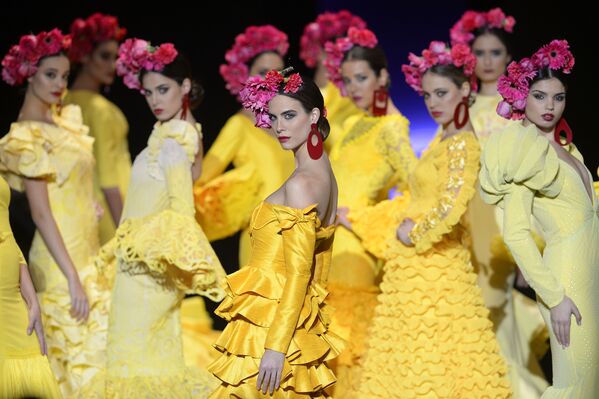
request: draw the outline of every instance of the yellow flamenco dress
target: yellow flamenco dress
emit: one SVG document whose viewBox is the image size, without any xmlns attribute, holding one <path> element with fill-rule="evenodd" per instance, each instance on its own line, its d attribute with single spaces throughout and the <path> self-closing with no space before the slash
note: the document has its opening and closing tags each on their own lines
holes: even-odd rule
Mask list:
<svg viewBox="0 0 599 399">
<path fill-rule="evenodd" d="M 302 398 L 328 398 L 325 389 L 335 383 L 335 377 L 326 362 L 337 356 L 344 346 L 343 341 L 329 330 L 329 316 L 325 299 L 327 295 L 326 285 L 334 233 L 334 226 L 324 227 L 318 217 L 315 205 L 300 209 L 263 202 L 254 210 L 250 223 L 252 251 L 249 264 L 227 277 L 226 296 L 215 313 L 229 322 L 215 346 L 221 354 L 208 368 L 222 383 L 212 394 L 211 399 L 229 399 L 270 398 L 279 399 Z M 255 388 L 260 362 L 266 348 L 286 354 L 280 388 L 272 396 L 263 394 Z"/>
<path fill-rule="evenodd" d="M 53 371 L 58 380 L 63 396 L 72 397 L 104 367 L 107 325 L 110 300 L 110 290 L 98 282 L 97 272 L 91 260 L 99 251 L 98 223 L 94 206 L 92 138 L 87 135 L 87 127 L 83 125 L 80 109 L 75 104 L 62 107 L 60 114 L 53 113 L 54 124 L 32 121 L 15 122 L 11 125 L 9 133 L 0 140 L 0 172 L 12 188 L 18 191 L 24 191 L 24 179 L 45 179 L 47 183 L 50 207 L 67 250 L 77 270 L 88 297 L 90 308 L 89 319 L 82 324 L 70 316 L 71 303 L 67 281 L 45 244 L 40 233 L 36 230 L 29 256 L 30 269 L 41 307 L 48 348 L 48 357 Z"/>
<path fill-rule="evenodd" d="M 537 308 L 535 301 L 513 288 L 516 275 L 516 264 L 501 237 L 501 215 L 498 214 L 499 208 L 486 204 L 479 195 L 474 195 L 471 201 L 466 216 L 471 230 L 473 263 L 476 269 L 478 278 L 477 282 L 482 291 L 485 304 L 490 311 L 490 318 L 493 324 L 501 352 L 507 364 L 509 372 L 508 377 L 511 383 L 515 399 L 538 399 L 548 386 L 538 361 L 548 349 L 548 334 L 543 320 Z M 491 135 L 503 130 L 512 122 L 498 115 L 496 109 L 502 96 L 479 96 L 469 110 L 471 122 L 482 149 Z"/>
<path fill-rule="evenodd" d="M 330 155 L 331 165 L 336 177 L 339 189 L 338 207 L 349 207 L 350 216 L 357 217 L 365 209 L 377 203 L 382 196 L 386 196 L 385 188 L 398 177 L 401 188 L 404 188 L 410 170 L 416 159 L 409 141 L 409 121 L 399 114 L 376 117 L 361 114 L 350 118 L 346 124 L 348 130 L 336 144 Z M 348 342 L 348 347 L 335 362 L 334 367 L 338 382 L 335 388 L 334 397 L 344 398 L 354 389 L 359 380 L 356 366 L 364 352 L 364 342 L 377 301 L 380 277 L 380 264 L 375 257 L 364 248 L 359 237 L 340 225 L 336 231 L 335 244 L 333 248 L 331 271 L 328 288 L 330 292 L 329 302 L 335 310 L 331 329 Z"/>
<path fill-rule="evenodd" d="M 129 129 L 127 119 L 118 107 L 101 94 L 86 90 L 70 90 L 65 99 L 65 103 L 73 103 L 79 105 L 82 111 L 83 123 L 90 128 L 89 135 L 95 138 L 93 151 L 96 162 L 94 174 L 94 184 L 96 199 L 104 209 L 104 213 L 99 223 L 101 244 L 105 244 L 114 236 L 115 226 L 102 190 L 108 188 L 118 188 L 124 200 L 131 173 L 131 159 L 128 147 L 127 135 Z"/>
<path fill-rule="evenodd" d="M 196 215 L 210 241 L 221 239 L 241 231 L 239 254 L 240 265 L 248 264 L 250 248 L 248 224 L 252 211 L 258 203 L 280 187 L 293 171 L 295 165 L 293 155 L 288 151 L 283 151 L 278 141 L 266 131 L 254 126 L 254 121 L 240 111 L 229 118 L 204 158 L 202 166 L 202 174 L 194 188 Z M 224 172 L 231 162 L 234 167 L 231 171 Z"/>
<path fill-rule="evenodd" d="M 353 223 L 354 230 L 364 239 L 365 246 L 386 259 L 383 281 L 367 343 L 367 350 L 361 368 L 361 380 L 355 398 L 442 398 L 446 399 L 479 398 L 507 398 L 511 396 L 506 366 L 502 357 L 482 297 L 470 259 L 470 253 L 465 243 L 468 231 L 462 223 L 469 202 L 474 194 L 479 164 L 479 144 L 471 131 L 462 131 L 444 140 L 435 140 L 416 165 L 409 180 L 409 203 L 402 197 L 384 201 L 369 210 Z M 415 246 L 407 247 L 395 238 L 395 229 L 406 216 L 417 223 L 409 235 Z"/>
<path fill-rule="evenodd" d="M 52 372 L 47 358 L 40 353 L 40 346 L 34 331 L 30 336 L 26 333 L 29 323 L 27 305 L 21 295 L 20 282 L 20 265 L 27 264 L 13 236 L 9 222 L 8 207 L 10 200 L 10 189 L 4 179 L 0 177 L 0 327 L 0 398 L 5 399 L 12 398 L 35 397 L 49 399 L 58 399 L 62 398 L 55 378 Z"/>
<path fill-rule="evenodd" d="M 340 140 L 344 132 L 343 125 L 350 116 L 364 113 L 356 107 L 349 97 L 344 97 L 333 82 L 328 81 L 325 87 L 320 89 L 323 96 L 325 105 L 327 112 L 327 116 L 330 126 L 330 133 L 324 143 L 324 147 L 327 153 L 330 153 L 335 144 Z"/>
<path fill-rule="evenodd" d="M 599 312 L 599 229 L 599 202 L 592 186 L 586 186 L 579 173 L 569 164 L 560 158 L 547 139 L 540 134 L 534 124 L 527 127 L 515 121 L 508 128 L 489 139 L 483 153 L 480 180 L 483 199 L 490 204 L 496 204 L 504 209 L 503 237 L 528 283 L 535 290 L 540 311 L 547 325 L 551 327 L 550 308 L 559 304 L 566 295 L 571 298 L 581 312 L 583 324 L 577 325 L 573 317 L 570 332 L 570 345 L 564 349 L 556 341 L 553 329 L 549 327 L 553 369 L 553 385 L 542 394 L 543 399 L 567 398 L 586 399 L 596 398 L 599 392 L 599 321 L 596 316 Z M 542 256 L 531 236 L 531 214 L 541 227 L 546 246 Z M 587 173 L 590 183 L 593 179 L 584 166 L 582 157 L 574 145 L 570 144 L 566 149 L 578 161 L 580 172 Z"/>
<path fill-rule="evenodd" d="M 96 263 L 102 271 L 116 257 L 117 268 L 113 291 L 109 323 L 106 371 L 94 380 L 82 397 L 89 398 L 206 398 L 219 382 L 205 370 L 185 365 L 182 346 L 180 308 L 185 294 L 200 294 L 216 301 L 222 300 L 225 292 L 218 286 L 226 276 L 204 233 L 194 218 L 191 166 L 199 149 L 200 128 L 180 119 L 156 124 L 149 138 L 147 147 L 136 157 L 121 222 L 114 238 L 103 250 Z"/>
</svg>

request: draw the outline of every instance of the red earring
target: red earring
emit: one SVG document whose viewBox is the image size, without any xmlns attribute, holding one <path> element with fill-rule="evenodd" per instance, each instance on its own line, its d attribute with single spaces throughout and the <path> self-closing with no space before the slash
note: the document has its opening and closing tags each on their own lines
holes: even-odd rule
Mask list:
<svg viewBox="0 0 599 399">
<path fill-rule="evenodd" d="M 561 117 L 555 129 L 554 133 L 554 137 L 555 141 L 559 143 L 561 146 L 565 146 L 571 143 L 573 138 L 573 133 L 565 118 Z M 566 135 L 565 142 L 562 141 L 561 133 L 564 132 Z"/>
<path fill-rule="evenodd" d="M 323 150 L 323 142 L 321 134 L 319 131 L 316 123 L 311 124 L 311 129 L 307 139 L 307 147 L 310 158 L 317 160 L 322 156 Z M 316 143 L 313 142 L 316 140 Z"/>
<path fill-rule="evenodd" d="M 183 97 L 182 102 L 182 106 L 181 119 L 184 120 L 186 119 L 189 107 L 189 95 L 187 94 L 186 93 Z"/>
<path fill-rule="evenodd" d="M 454 113 L 454 118 L 453 118 L 456 129 L 460 129 L 466 125 L 469 119 L 468 101 L 468 97 L 464 97 L 462 101 L 456 107 Z M 460 120 L 461 109 L 463 109 L 463 115 L 462 120 Z"/>
<path fill-rule="evenodd" d="M 373 99 L 372 112 L 373 116 L 383 116 L 387 114 L 388 98 L 388 93 L 387 89 L 382 85 L 380 88 L 374 91 L 373 95 Z"/>
</svg>

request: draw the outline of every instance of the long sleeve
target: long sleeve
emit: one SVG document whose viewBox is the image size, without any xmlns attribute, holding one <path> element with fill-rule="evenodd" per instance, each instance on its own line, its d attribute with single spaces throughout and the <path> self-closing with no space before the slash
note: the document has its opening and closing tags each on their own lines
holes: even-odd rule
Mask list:
<svg viewBox="0 0 599 399">
<path fill-rule="evenodd" d="M 394 175 L 390 183 L 391 187 L 397 184 L 403 191 L 407 186 L 408 178 L 417 161 L 417 158 L 412 148 L 409 136 L 409 123 L 407 119 L 401 115 L 392 115 L 387 117 L 381 129 L 377 142 L 377 146 L 379 150 L 385 157 L 386 161 L 393 171 Z"/>
<path fill-rule="evenodd" d="M 283 237 L 283 244 L 286 272 L 286 279 L 283 292 L 265 342 L 265 348 L 286 353 L 296 327 L 310 281 L 316 238 L 315 215 L 317 210 L 313 209 L 311 214 L 304 215 L 304 211 L 296 210 L 291 214 L 291 208 L 285 209 L 281 208 L 276 210 L 281 226 L 281 233 Z"/>
<path fill-rule="evenodd" d="M 441 171 L 442 179 L 439 195 L 436 205 L 416 221 L 416 224 L 410 234 L 411 239 L 419 253 L 426 251 L 442 239 L 443 235 L 448 233 L 459 223 L 462 216 L 466 211 L 468 203 L 475 192 L 475 183 L 477 178 L 479 166 L 480 148 L 472 132 L 463 132 L 448 139 L 446 156 L 447 164 Z"/>
<path fill-rule="evenodd" d="M 227 167 L 234 159 L 242 143 L 244 131 L 238 118 L 245 118 L 245 116 L 239 115 L 235 115 L 223 126 L 216 139 L 210 147 L 203 160 L 202 167 L 202 174 L 199 180 L 198 184 L 203 185 L 220 175 L 225 171 Z"/>
<path fill-rule="evenodd" d="M 548 268 L 544 266 L 542 257 L 531 234 L 530 218 L 534 196 L 534 192 L 522 185 L 513 185 L 511 191 L 504 196 L 503 238 L 506 244 L 510 250 L 526 280 L 545 304 L 550 307 L 555 306 L 561 302 L 565 294 L 564 288 Z"/>
<path fill-rule="evenodd" d="M 193 197 L 193 183 L 191 169 L 192 165 L 183 147 L 174 139 L 170 138 L 166 138 L 160 151 L 158 160 L 160 165 L 163 169 L 168 193 L 169 205 L 169 209 L 179 213 L 193 217 L 195 213 Z"/>
</svg>

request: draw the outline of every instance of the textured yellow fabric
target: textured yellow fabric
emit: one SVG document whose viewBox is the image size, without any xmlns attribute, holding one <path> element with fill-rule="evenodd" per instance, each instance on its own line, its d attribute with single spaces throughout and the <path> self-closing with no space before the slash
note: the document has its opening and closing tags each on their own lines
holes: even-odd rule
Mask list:
<svg viewBox="0 0 599 399">
<path fill-rule="evenodd" d="M 398 182 L 401 189 L 406 187 L 407 178 L 416 159 L 410 144 L 408 120 L 400 114 L 377 117 L 373 117 L 362 114 L 350 117 L 344 125 L 347 129 L 330 153 L 331 164 L 337 180 L 339 192 L 338 207 L 349 207 L 350 217 L 359 218 L 359 215 L 386 195 L 386 189 L 392 182 Z M 331 306 L 336 309 L 331 329 L 342 336 L 349 343 L 348 347 L 333 364 L 338 380 L 334 390 L 334 397 L 344 397 L 352 391 L 359 379 L 354 373 L 358 368 L 352 367 L 358 363 L 364 352 L 364 341 L 376 303 L 380 264 L 372 254 L 368 253 L 357 236 L 352 232 L 340 226 L 335 233 L 329 289 Z"/>
<path fill-rule="evenodd" d="M 101 188 L 118 188 L 124 200 L 129 182 L 131 169 L 131 160 L 127 142 L 128 123 L 126 118 L 120 109 L 101 94 L 86 90 L 73 90 L 68 92 L 64 102 L 80 105 L 83 117 L 83 124 L 89 127 L 89 135 L 95 138 L 93 149 L 94 157 L 96 161 L 94 173 L 94 186 L 96 194 L 96 200 L 103 206 L 104 214 L 99 224 L 101 245 L 105 243 L 114 236 L 115 226 L 103 193 Z"/>
<path fill-rule="evenodd" d="M 97 377 L 83 395 L 87 398 L 122 398 L 137 397 L 152 398 L 207 397 L 218 381 L 205 370 L 186 367 L 184 363 L 181 334 L 180 306 L 186 292 L 202 294 L 214 300 L 220 300 L 225 294 L 219 286 L 225 274 L 207 239 L 194 218 L 191 167 L 199 147 L 199 128 L 179 119 L 163 123 L 157 123 L 148 141 L 148 145 L 137 157 L 134 163 L 122 220 L 112 244 L 118 265 L 114 286 L 108 337 L 106 371 Z"/>
<path fill-rule="evenodd" d="M 0 140 L 0 172 L 14 189 L 24 190 L 23 178 L 47 179 L 50 206 L 68 252 L 77 269 L 90 303 L 90 314 L 87 323 L 79 323 L 69 315 L 70 297 L 67 282 L 44 242 L 39 232 L 35 233 L 29 256 L 31 274 L 38 294 L 44 320 L 48 346 L 48 357 L 53 371 L 58 379 L 62 394 L 66 397 L 74 396 L 104 366 L 106 334 L 111 291 L 97 285 L 97 272 L 90 260 L 97 254 L 99 247 L 98 225 L 94 206 L 92 138 L 87 135 L 87 129 L 82 123 L 80 108 L 74 104 L 63 107 L 60 115 L 54 114 L 55 124 L 36 122 L 17 122 L 12 124 L 9 133 Z"/>
<path fill-rule="evenodd" d="M 416 223 L 412 236 L 416 247 L 407 247 L 395 238 L 395 229 L 388 229 L 385 270 L 378 301 L 368 339 L 368 348 L 362 364 L 361 383 L 355 398 L 510 398 L 509 384 L 505 378 L 507 370 L 502 358 L 478 287 L 468 251 L 463 242 L 467 233 L 461 223 L 462 217 L 473 194 L 478 170 L 479 146 L 473 132 L 461 132 L 445 140 L 435 142 L 417 163 L 409 180 L 409 203 L 401 197 L 386 201 L 398 204 L 380 203 L 377 207 L 400 211 L 397 221 L 410 216 Z"/>
<path fill-rule="evenodd" d="M 501 352 L 509 368 L 509 377 L 513 390 L 513 399 L 530 399 L 539 398 L 548 385 L 537 359 L 540 359 L 548 348 L 548 334 L 543 320 L 539 312 L 528 310 L 536 308 L 536 302 L 513 288 L 516 275 L 516 265 L 501 236 L 501 215 L 497 215 L 499 208 L 486 204 L 479 195 L 475 195 L 471 201 L 466 215 L 471 233 L 473 262 L 478 278 L 477 282 L 482 291 L 485 304 L 490 311 L 490 318 L 493 323 Z M 482 149 L 491 135 L 500 132 L 513 122 L 499 116 L 495 110 L 502 96 L 479 96 L 469 110 L 470 118 Z M 544 247 L 543 242 L 536 233 L 534 236 L 540 249 Z M 532 348 L 541 349 L 540 353 L 532 353 Z M 527 317 L 518 317 L 522 313 Z"/>
<path fill-rule="evenodd" d="M 583 316 L 582 326 L 578 326 L 573 320 L 570 332 L 570 346 L 564 350 L 556 341 L 551 327 L 550 333 L 553 367 L 553 386 L 545 391 L 542 398 L 594 398 L 599 390 L 599 346 L 596 339 L 599 333 L 599 322 L 595 316 L 599 310 L 599 275 L 599 249 L 596 244 L 599 240 L 598 200 L 593 191 L 589 194 L 579 174 L 567 163 L 561 160 L 546 138 L 539 134 L 534 124 L 524 128 L 521 123 L 515 122 L 502 132 L 491 137 L 483 153 L 480 175 L 482 195 L 486 202 L 498 205 L 504 209 L 504 239 L 530 286 L 536 291 L 541 312 L 548 326 L 550 322 L 549 308 L 558 304 L 566 294 L 574 301 Z M 541 226 L 546 246 L 542 257 L 530 233 L 531 214 Z M 571 144 L 567 150 L 582 163 L 582 156 Z"/>
<path fill-rule="evenodd" d="M 330 320 L 325 300 L 327 294 L 326 285 L 334 231 L 333 226 L 323 227 L 317 216 L 315 204 L 302 210 L 263 202 L 254 211 L 250 224 L 252 255 L 248 265 L 227 277 L 226 297 L 215 313 L 229 322 L 215 346 L 221 353 L 208 369 L 222 381 L 220 386 L 210 398 L 265 398 L 255 389 L 260 360 L 266 348 L 286 353 L 280 388 L 272 398 L 328 398 L 324 390 L 335 382 L 335 377 L 326 362 L 336 357 L 343 348 L 343 341 L 328 330 Z"/>
<path fill-rule="evenodd" d="M 342 96 L 340 91 L 332 82 L 328 81 L 326 86 L 320 90 L 324 99 L 324 103 L 327 110 L 327 117 L 331 129 L 328 137 L 324 142 L 324 148 L 329 153 L 337 142 L 341 139 L 345 131 L 344 129 L 344 125 L 349 116 L 363 114 L 364 112 L 356 107 L 349 97 Z"/>
<path fill-rule="evenodd" d="M 35 332 L 28 336 L 26 332 L 29 323 L 27 306 L 21 295 L 20 286 L 20 265 L 25 263 L 24 257 L 15 241 L 9 224 L 8 207 L 10 200 L 10 192 L 8 184 L 0 176 L 0 327 L 0 382 L 0 398 L 36 397 L 52 399 L 58 399 L 62 397 L 60 393 L 56 379 L 52 373 L 47 357 L 40 355 L 40 348 Z"/>
<path fill-rule="evenodd" d="M 194 191 L 198 221 L 201 223 L 211 241 L 229 236 L 242 229 L 242 235 L 240 245 L 240 266 L 249 262 L 249 247 L 248 224 L 253 210 L 258 203 L 280 187 L 294 169 L 293 153 L 281 150 L 280 143 L 268 132 L 254 126 L 254 122 L 240 112 L 229 118 L 205 156 L 202 165 L 202 175 L 195 186 Z M 235 169 L 225 172 L 231 162 Z"/>
</svg>

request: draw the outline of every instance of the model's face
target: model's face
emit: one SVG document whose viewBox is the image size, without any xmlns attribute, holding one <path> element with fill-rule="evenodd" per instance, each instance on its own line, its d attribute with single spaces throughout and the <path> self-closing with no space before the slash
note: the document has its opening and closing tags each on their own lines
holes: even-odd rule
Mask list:
<svg viewBox="0 0 599 399">
<path fill-rule="evenodd" d="M 271 52 L 267 52 L 262 54 L 255 58 L 255 59 L 250 67 L 249 74 L 251 76 L 255 76 L 259 75 L 265 77 L 267 72 L 272 70 L 279 71 L 284 68 L 284 63 L 282 57 L 276 53 Z"/>
<path fill-rule="evenodd" d="M 450 123 L 453 119 L 455 110 L 458 104 L 463 101 L 463 98 L 469 94 L 469 83 L 464 83 L 463 87 L 459 87 L 449 78 L 429 71 L 424 74 L 422 80 L 423 97 L 428 111 L 437 124 L 444 126 Z"/>
<path fill-rule="evenodd" d="M 374 97 L 374 91 L 382 86 L 386 86 L 387 82 L 387 74 L 386 70 L 382 70 L 380 76 L 377 76 L 375 72 L 370 66 L 368 62 L 364 60 L 347 60 L 342 63 L 341 68 L 341 73 L 346 91 L 356 106 L 361 109 L 367 111 L 372 108 Z"/>
<path fill-rule="evenodd" d="M 542 79 L 536 82 L 530 87 L 528 96 L 526 101 L 525 116 L 528 121 L 535 124 L 540 130 L 551 133 L 562 116 L 566 105 L 566 90 L 562 82 L 558 78 Z"/>
<path fill-rule="evenodd" d="M 306 142 L 312 123 L 316 123 L 320 114 L 318 108 L 314 108 L 311 112 L 306 112 L 301 103 L 296 99 L 283 95 L 276 95 L 269 103 L 269 115 L 272 127 L 272 130 L 279 141 L 283 149 L 294 151 Z"/>
<path fill-rule="evenodd" d="M 191 82 L 186 78 L 181 85 L 176 81 L 157 72 L 148 72 L 143 77 L 142 85 L 144 94 L 147 102 L 152 112 L 159 121 L 166 121 L 173 118 L 182 110 L 183 98 L 190 90 Z"/>
<path fill-rule="evenodd" d="M 57 104 L 60 102 L 65 90 L 66 90 L 70 68 L 70 64 L 68 58 L 64 55 L 55 55 L 43 59 L 39 64 L 36 73 L 28 79 L 28 90 L 30 91 L 45 104 Z"/>
<path fill-rule="evenodd" d="M 116 61 L 118 57 L 118 42 L 111 40 L 98 44 L 93 52 L 83 57 L 82 64 L 85 72 L 91 75 L 93 79 L 99 82 L 103 85 L 111 85 L 114 80 L 116 68 Z"/>
<path fill-rule="evenodd" d="M 496 82 L 500 76 L 504 73 L 511 58 L 504 44 L 500 41 L 498 37 L 490 33 L 486 33 L 477 37 L 472 44 L 472 53 L 476 56 L 477 60 L 475 71 L 477 77 L 483 82 Z"/>
</svg>

